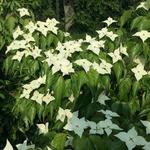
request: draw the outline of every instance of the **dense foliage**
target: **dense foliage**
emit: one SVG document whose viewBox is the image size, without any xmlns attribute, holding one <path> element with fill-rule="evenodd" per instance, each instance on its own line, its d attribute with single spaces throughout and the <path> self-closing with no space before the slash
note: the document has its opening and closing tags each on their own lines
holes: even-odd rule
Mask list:
<svg viewBox="0 0 150 150">
<path fill-rule="evenodd" d="M 11 149 L 26 150 L 28 149 L 57 150 L 71 149 L 76 150 L 124 150 L 141 149 L 148 150 L 150 145 L 150 70 L 150 14 L 149 10 L 150 6 L 149 0 L 137 6 L 137 9 L 132 8 L 124 12 L 120 18 L 114 20 L 110 17 L 101 23 L 104 28 L 96 30 L 94 38 L 87 34 L 83 39 L 74 39 L 70 34 L 59 29 L 59 23 L 54 19 L 47 18 L 43 21 L 36 21 L 33 11 L 22 8 L 17 9 L 5 16 L 6 20 L 1 20 L 1 42 L 2 64 L 1 62 L 2 72 L 0 91 L 0 135 L 0 149 L 7 148 Z"/>
</svg>

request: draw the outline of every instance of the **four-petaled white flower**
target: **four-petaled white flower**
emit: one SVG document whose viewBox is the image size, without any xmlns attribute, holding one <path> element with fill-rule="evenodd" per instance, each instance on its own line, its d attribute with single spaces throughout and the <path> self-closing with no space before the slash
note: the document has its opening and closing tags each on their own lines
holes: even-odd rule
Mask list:
<svg viewBox="0 0 150 150">
<path fill-rule="evenodd" d="M 99 39 L 103 38 L 106 34 L 107 36 L 108 28 L 104 27 L 106 28 L 103 28 L 100 30 L 95 31 L 98 33 L 99 37 Z"/>
<path fill-rule="evenodd" d="M 16 146 L 18 150 L 27 150 L 32 148 L 33 150 L 35 147 L 35 145 L 27 145 L 27 140 L 26 140 L 22 143 L 24 144 L 17 144 Z"/>
<path fill-rule="evenodd" d="M 42 97 L 42 101 L 46 103 L 47 104 L 48 104 L 52 101 L 56 99 L 49 93 L 46 94 L 46 95 Z"/>
<path fill-rule="evenodd" d="M 148 73 L 144 70 L 144 66 L 142 64 L 138 64 L 135 68 L 131 69 L 131 70 L 134 74 L 137 80 L 139 81 L 143 76 L 147 74 Z"/>
<path fill-rule="evenodd" d="M 64 129 L 70 131 L 74 131 L 78 136 L 82 137 L 82 135 L 84 131 L 84 128 L 85 130 L 88 126 L 87 122 L 86 122 L 84 117 L 80 119 L 78 117 L 74 116 L 73 117 L 69 119 L 67 123 L 64 127 Z"/>
<path fill-rule="evenodd" d="M 148 11 L 149 9 L 147 2 L 141 2 L 140 5 L 138 5 L 136 9 L 143 8 Z"/>
<path fill-rule="evenodd" d="M 13 150 L 13 147 L 12 146 L 8 140 L 7 138 L 6 145 L 3 150 Z"/>
<path fill-rule="evenodd" d="M 32 33 L 36 30 L 37 26 L 31 21 L 24 27 L 29 30 L 29 33 Z"/>
<path fill-rule="evenodd" d="M 19 25 L 13 33 L 13 38 L 16 39 L 16 38 L 24 33 L 20 28 Z"/>
<path fill-rule="evenodd" d="M 145 42 L 149 37 L 150 39 L 150 32 L 146 31 L 147 30 L 144 30 L 137 32 L 132 36 L 135 36 L 140 37 L 144 44 L 144 40 Z"/>
<path fill-rule="evenodd" d="M 69 100 L 69 101 L 73 102 L 75 98 L 73 94 L 68 98 Z"/>
<path fill-rule="evenodd" d="M 121 141 L 125 142 L 127 147 L 128 147 L 128 150 L 131 150 L 137 146 L 142 146 L 146 144 L 147 143 L 145 139 L 141 136 L 138 136 L 138 135 L 134 127 L 132 128 L 127 132 L 121 132 L 115 135 L 115 136 L 121 140 Z"/>
<path fill-rule="evenodd" d="M 112 117 L 119 117 L 119 115 L 115 112 L 113 112 L 109 110 L 103 111 L 105 110 L 99 110 L 101 111 L 97 111 L 103 113 L 107 119 L 112 119 Z"/>
<path fill-rule="evenodd" d="M 79 59 L 81 60 L 77 60 L 73 63 L 77 63 L 76 64 L 83 67 L 86 72 L 88 72 L 89 71 L 91 66 L 92 66 L 92 63 L 86 59 Z"/>
<path fill-rule="evenodd" d="M 40 54 L 42 50 L 40 49 L 36 46 L 27 54 L 33 57 L 35 60 L 37 57 L 41 57 L 41 54 Z"/>
<path fill-rule="evenodd" d="M 113 63 L 115 63 L 123 58 L 121 57 L 119 48 L 117 49 L 112 53 L 112 52 L 107 54 L 111 57 L 112 57 Z"/>
<path fill-rule="evenodd" d="M 108 136 L 112 133 L 112 130 L 122 130 L 118 125 L 113 123 L 110 119 L 105 119 L 107 120 L 101 121 L 99 122 L 98 125 L 99 126 L 102 128 L 103 128 L 103 129 L 106 133 Z"/>
<path fill-rule="evenodd" d="M 142 124 L 146 127 L 146 134 L 150 134 L 150 122 L 148 121 L 142 121 L 141 119 Z"/>
<path fill-rule="evenodd" d="M 98 134 L 103 135 L 104 134 L 104 130 L 103 129 L 100 125 L 99 123 L 96 123 L 92 121 L 88 121 L 88 125 L 90 128 L 90 129 L 89 133 L 92 134 Z"/>
<path fill-rule="evenodd" d="M 29 9 L 24 8 L 20 8 L 16 10 L 19 11 L 20 17 L 26 16 L 30 16 L 30 14 L 28 10 Z"/>
<path fill-rule="evenodd" d="M 113 23 L 118 21 L 114 20 L 110 17 L 109 17 L 106 19 L 108 20 L 102 21 L 108 25 L 106 26 L 109 26 Z"/>
<path fill-rule="evenodd" d="M 97 102 L 98 102 L 103 105 L 105 105 L 105 101 L 111 100 L 110 99 L 110 98 L 106 96 L 106 95 L 102 93 L 102 94 L 99 95 Z"/>
<path fill-rule="evenodd" d="M 44 124 L 36 124 L 39 130 L 39 134 L 44 134 L 48 133 L 49 130 L 48 129 L 49 123 L 48 122 Z"/>
<path fill-rule="evenodd" d="M 60 107 L 58 111 L 58 116 L 57 114 L 56 120 L 61 120 L 63 123 L 66 117 L 68 118 L 66 119 L 70 119 L 73 115 L 71 112 L 71 110 L 67 109 L 63 109 Z"/>
<path fill-rule="evenodd" d="M 119 36 L 111 31 L 109 32 L 108 33 L 107 31 L 106 36 L 109 37 L 113 42 L 116 38 L 117 37 Z"/>
</svg>

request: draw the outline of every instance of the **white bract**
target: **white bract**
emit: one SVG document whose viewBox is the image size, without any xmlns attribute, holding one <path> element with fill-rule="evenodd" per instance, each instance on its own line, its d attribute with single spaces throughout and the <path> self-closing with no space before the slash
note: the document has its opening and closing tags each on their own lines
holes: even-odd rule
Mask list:
<svg viewBox="0 0 150 150">
<path fill-rule="evenodd" d="M 92 134 L 98 134 L 103 135 L 104 134 L 104 130 L 103 129 L 100 125 L 100 123 L 96 123 L 92 121 L 88 121 L 88 125 L 90 128 L 90 129 L 89 133 Z"/>
<path fill-rule="evenodd" d="M 44 124 L 36 124 L 39 130 L 39 134 L 44 134 L 48 133 L 49 130 L 48 129 L 49 123 L 48 122 Z"/>
<path fill-rule="evenodd" d="M 110 17 L 109 17 L 106 19 L 108 20 L 102 21 L 108 25 L 106 26 L 109 26 L 113 23 L 118 21 L 114 20 Z"/>
<path fill-rule="evenodd" d="M 74 116 L 73 117 L 69 119 L 67 123 L 64 127 L 64 129 L 70 131 L 74 131 L 78 136 L 82 137 L 82 135 L 84 131 L 84 129 L 86 129 L 88 125 L 87 122 L 86 122 L 84 117 L 80 119 L 78 117 Z"/>
<path fill-rule="evenodd" d="M 115 135 L 115 136 L 121 140 L 121 141 L 125 142 L 127 147 L 128 147 L 128 150 L 131 150 L 137 146 L 142 146 L 146 144 L 147 143 L 145 139 L 141 136 L 138 136 L 138 135 L 134 127 L 132 128 L 127 132 L 121 132 Z"/>
<path fill-rule="evenodd" d="M 68 98 L 70 102 L 73 102 L 75 98 L 73 94 Z"/>
<path fill-rule="evenodd" d="M 63 109 L 60 107 L 59 106 L 58 114 L 56 118 L 56 120 L 61 120 L 63 123 L 66 117 L 68 118 L 66 119 L 70 119 L 73 115 L 71 112 L 71 110 L 67 109 Z"/>
<path fill-rule="evenodd" d="M 120 49 L 120 53 L 125 54 L 123 55 L 129 56 L 127 52 L 127 48 L 122 46 L 122 44 L 120 44 L 119 51 Z"/>
<path fill-rule="evenodd" d="M 142 149 L 147 150 L 149 150 L 150 148 L 150 142 L 147 142 Z"/>
<path fill-rule="evenodd" d="M 13 33 L 13 38 L 16 39 L 16 38 L 24 33 L 20 28 L 19 25 Z"/>
<path fill-rule="evenodd" d="M 107 120 L 101 121 L 99 122 L 98 125 L 99 126 L 105 131 L 108 136 L 112 133 L 112 130 L 122 130 L 119 126 L 113 123 L 110 119 L 105 119 Z"/>
<path fill-rule="evenodd" d="M 147 2 L 141 2 L 140 5 L 138 5 L 136 9 L 143 8 L 148 11 L 149 9 Z"/>
<path fill-rule="evenodd" d="M 95 31 L 98 33 L 99 37 L 99 39 L 103 38 L 106 34 L 107 36 L 108 30 L 108 28 L 104 27 L 106 28 L 103 28 L 100 30 Z"/>
<path fill-rule="evenodd" d="M 22 58 L 25 54 L 25 52 L 23 51 L 17 51 L 16 53 L 12 58 L 12 60 L 18 60 L 19 62 L 23 59 Z"/>
<path fill-rule="evenodd" d="M 86 59 L 79 59 L 81 60 L 77 60 L 73 63 L 77 63 L 76 64 L 83 67 L 86 72 L 88 72 L 89 71 L 91 66 L 92 66 L 92 63 Z"/>
<path fill-rule="evenodd" d="M 7 47 L 6 53 L 7 53 L 12 50 L 25 49 L 26 49 L 27 45 L 27 44 L 26 40 L 15 40 L 8 46 Z"/>
<path fill-rule="evenodd" d="M 102 41 L 98 41 L 94 40 L 96 41 L 90 42 L 90 44 L 87 48 L 87 49 L 92 51 L 93 52 L 97 55 L 99 55 L 100 49 L 100 48 L 104 48 L 104 45 L 105 41 L 100 40 Z"/>
<path fill-rule="evenodd" d="M 112 117 L 119 117 L 119 115 L 115 112 L 113 112 L 109 110 L 103 111 L 105 110 L 99 110 L 101 111 L 97 111 L 103 113 L 105 115 L 106 119 L 112 119 Z"/>
<path fill-rule="evenodd" d="M 108 32 L 107 31 L 106 36 L 109 37 L 113 42 L 116 38 L 117 36 L 118 38 L 118 35 L 113 33 L 112 31 Z"/>
<path fill-rule="evenodd" d="M 113 62 L 114 63 L 115 63 L 120 60 L 122 60 L 122 57 L 121 57 L 119 48 L 117 49 L 112 53 L 113 52 L 107 54 L 112 58 Z"/>
<path fill-rule="evenodd" d="M 106 95 L 102 93 L 102 94 L 99 95 L 97 102 L 98 102 L 103 105 L 106 105 L 105 102 L 106 101 L 110 100 L 110 98 L 106 96 Z"/>
<path fill-rule="evenodd" d="M 148 74 L 147 73 L 144 69 L 144 66 L 142 64 L 138 64 L 136 67 L 131 69 L 131 70 L 134 74 L 138 82 L 144 75 Z"/>
<path fill-rule="evenodd" d="M 146 31 L 147 30 L 144 30 L 137 32 L 132 36 L 135 36 L 140 37 L 143 42 L 145 42 L 149 37 L 150 39 L 150 32 Z"/>
<path fill-rule="evenodd" d="M 142 121 L 141 119 L 142 124 L 146 127 L 146 134 L 150 134 L 150 122 L 148 121 Z"/>
<path fill-rule="evenodd" d="M 35 145 L 27 145 L 27 140 L 26 140 L 21 144 L 17 144 L 16 146 L 18 150 L 27 150 L 32 148 L 33 150 L 35 147 Z"/>
<path fill-rule="evenodd" d="M 36 24 L 35 24 L 31 21 L 24 27 L 29 30 L 29 33 L 33 33 L 37 28 Z"/>
<path fill-rule="evenodd" d="M 26 16 L 30 16 L 30 14 L 28 10 L 29 9 L 24 8 L 20 8 L 16 10 L 19 11 L 20 17 Z"/>
<path fill-rule="evenodd" d="M 3 150 L 13 150 L 13 147 L 12 146 L 8 140 L 7 138 L 6 145 Z"/>
</svg>

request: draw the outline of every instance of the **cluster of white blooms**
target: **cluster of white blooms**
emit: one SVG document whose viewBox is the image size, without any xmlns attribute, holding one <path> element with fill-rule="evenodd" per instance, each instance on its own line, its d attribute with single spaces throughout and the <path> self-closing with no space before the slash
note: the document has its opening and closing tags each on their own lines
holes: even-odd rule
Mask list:
<svg viewBox="0 0 150 150">
<path fill-rule="evenodd" d="M 63 76 L 66 75 L 70 74 L 68 73 L 73 73 L 74 71 L 72 63 L 66 58 L 65 58 L 63 53 L 55 54 L 54 54 L 50 51 L 46 51 L 48 52 L 45 52 L 46 57 L 47 57 L 44 61 L 48 63 L 49 67 L 53 66 L 52 67 L 52 72 L 53 74 L 59 71 L 61 71 L 63 74 Z"/>
<path fill-rule="evenodd" d="M 36 89 L 37 89 L 43 84 L 45 84 L 46 78 L 46 76 L 42 76 L 44 77 L 40 77 L 37 79 L 32 81 L 28 84 L 23 85 L 23 91 L 21 95 L 20 94 L 20 98 L 24 98 L 29 99 L 30 97 L 31 92 Z"/>
<path fill-rule="evenodd" d="M 36 90 L 36 92 L 35 90 L 31 98 L 30 99 L 34 101 L 35 101 L 41 105 L 43 101 L 44 102 L 47 104 L 48 104 L 55 99 L 50 93 L 48 93 L 45 95 L 41 93 L 38 93 L 40 92 Z"/>
</svg>

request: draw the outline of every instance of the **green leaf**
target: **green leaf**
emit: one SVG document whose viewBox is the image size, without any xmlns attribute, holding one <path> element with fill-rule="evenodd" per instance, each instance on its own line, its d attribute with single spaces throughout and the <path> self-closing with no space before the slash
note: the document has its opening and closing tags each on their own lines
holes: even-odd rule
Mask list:
<svg viewBox="0 0 150 150">
<path fill-rule="evenodd" d="M 64 93 L 64 90 L 65 84 L 64 80 L 62 76 L 61 75 L 54 86 L 54 93 L 56 101 L 57 106 L 60 106 L 61 105 L 61 101 L 63 97 Z"/>
<path fill-rule="evenodd" d="M 130 78 L 125 78 L 127 79 L 124 79 L 120 82 L 119 87 L 119 96 L 120 100 L 127 101 L 128 101 L 128 97 L 131 89 L 132 82 Z"/>
<path fill-rule="evenodd" d="M 144 17 L 140 23 L 138 29 L 139 30 L 149 30 L 150 28 L 150 19 L 145 17 Z"/>
<path fill-rule="evenodd" d="M 131 26 L 131 30 L 132 30 L 139 27 L 139 25 L 143 19 L 145 17 L 141 16 L 138 16 L 140 17 L 137 17 L 132 21 Z"/>
<path fill-rule="evenodd" d="M 54 38 L 54 35 L 50 33 L 50 35 L 49 33 L 46 39 L 47 45 L 49 47 L 50 47 L 52 42 L 53 42 Z"/>
<path fill-rule="evenodd" d="M 42 49 L 46 49 L 47 44 L 46 37 L 43 35 L 41 35 L 40 38 L 40 48 Z"/>
<path fill-rule="evenodd" d="M 132 93 L 133 97 L 136 97 L 138 92 L 140 89 L 140 82 L 139 81 L 135 81 L 132 85 Z"/>
<path fill-rule="evenodd" d="M 13 31 L 15 27 L 17 22 L 18 22 L 17 18 L 12 16 L 8 16 L 5 23 L 6 29 L 10 31 L 10 32 L 14 32 Z"/>
<path fill-rule="evenodd" d="M 95 150 L 95 149 L 92 143 L 88 137 L 82 136 L 81 138 L 76 136 L 73 140 L 73 144 L 74 150 Z"/>
<path fill-rule="evenodd" d="M 67 134 L 63 133 L 58 133 L 58 135 L 57 133 L 51 143 L 52 146 L 58 150 L 64 150 L 66 140 Z"/>
<path fill-rule="evenodd" d="M 132 60 L 136 57 L 139 56 L 142 51 L 143 48 L 142 43 L 138 42 L 128 42 L 127 44 L 129 56 L 131 57 L 131 61 Z"/>
<path fill-rule="evenodd" d="M 124 71 L 125 67 L 124 67 L 122 62 L 120 61 L 116 62 L 113 66 L 113 68 L 118 84 L 119 82 L 119 81 L 123 76 Z"/>
<path fill-rule="evenodd" d="M 128 10 L 124 12 L 120 19 L 120 23 L 121 27 L 123 27 L 131 17 L 132 15 L 133 10 L 132 12 L 132 10 Z"/>
</svg>

